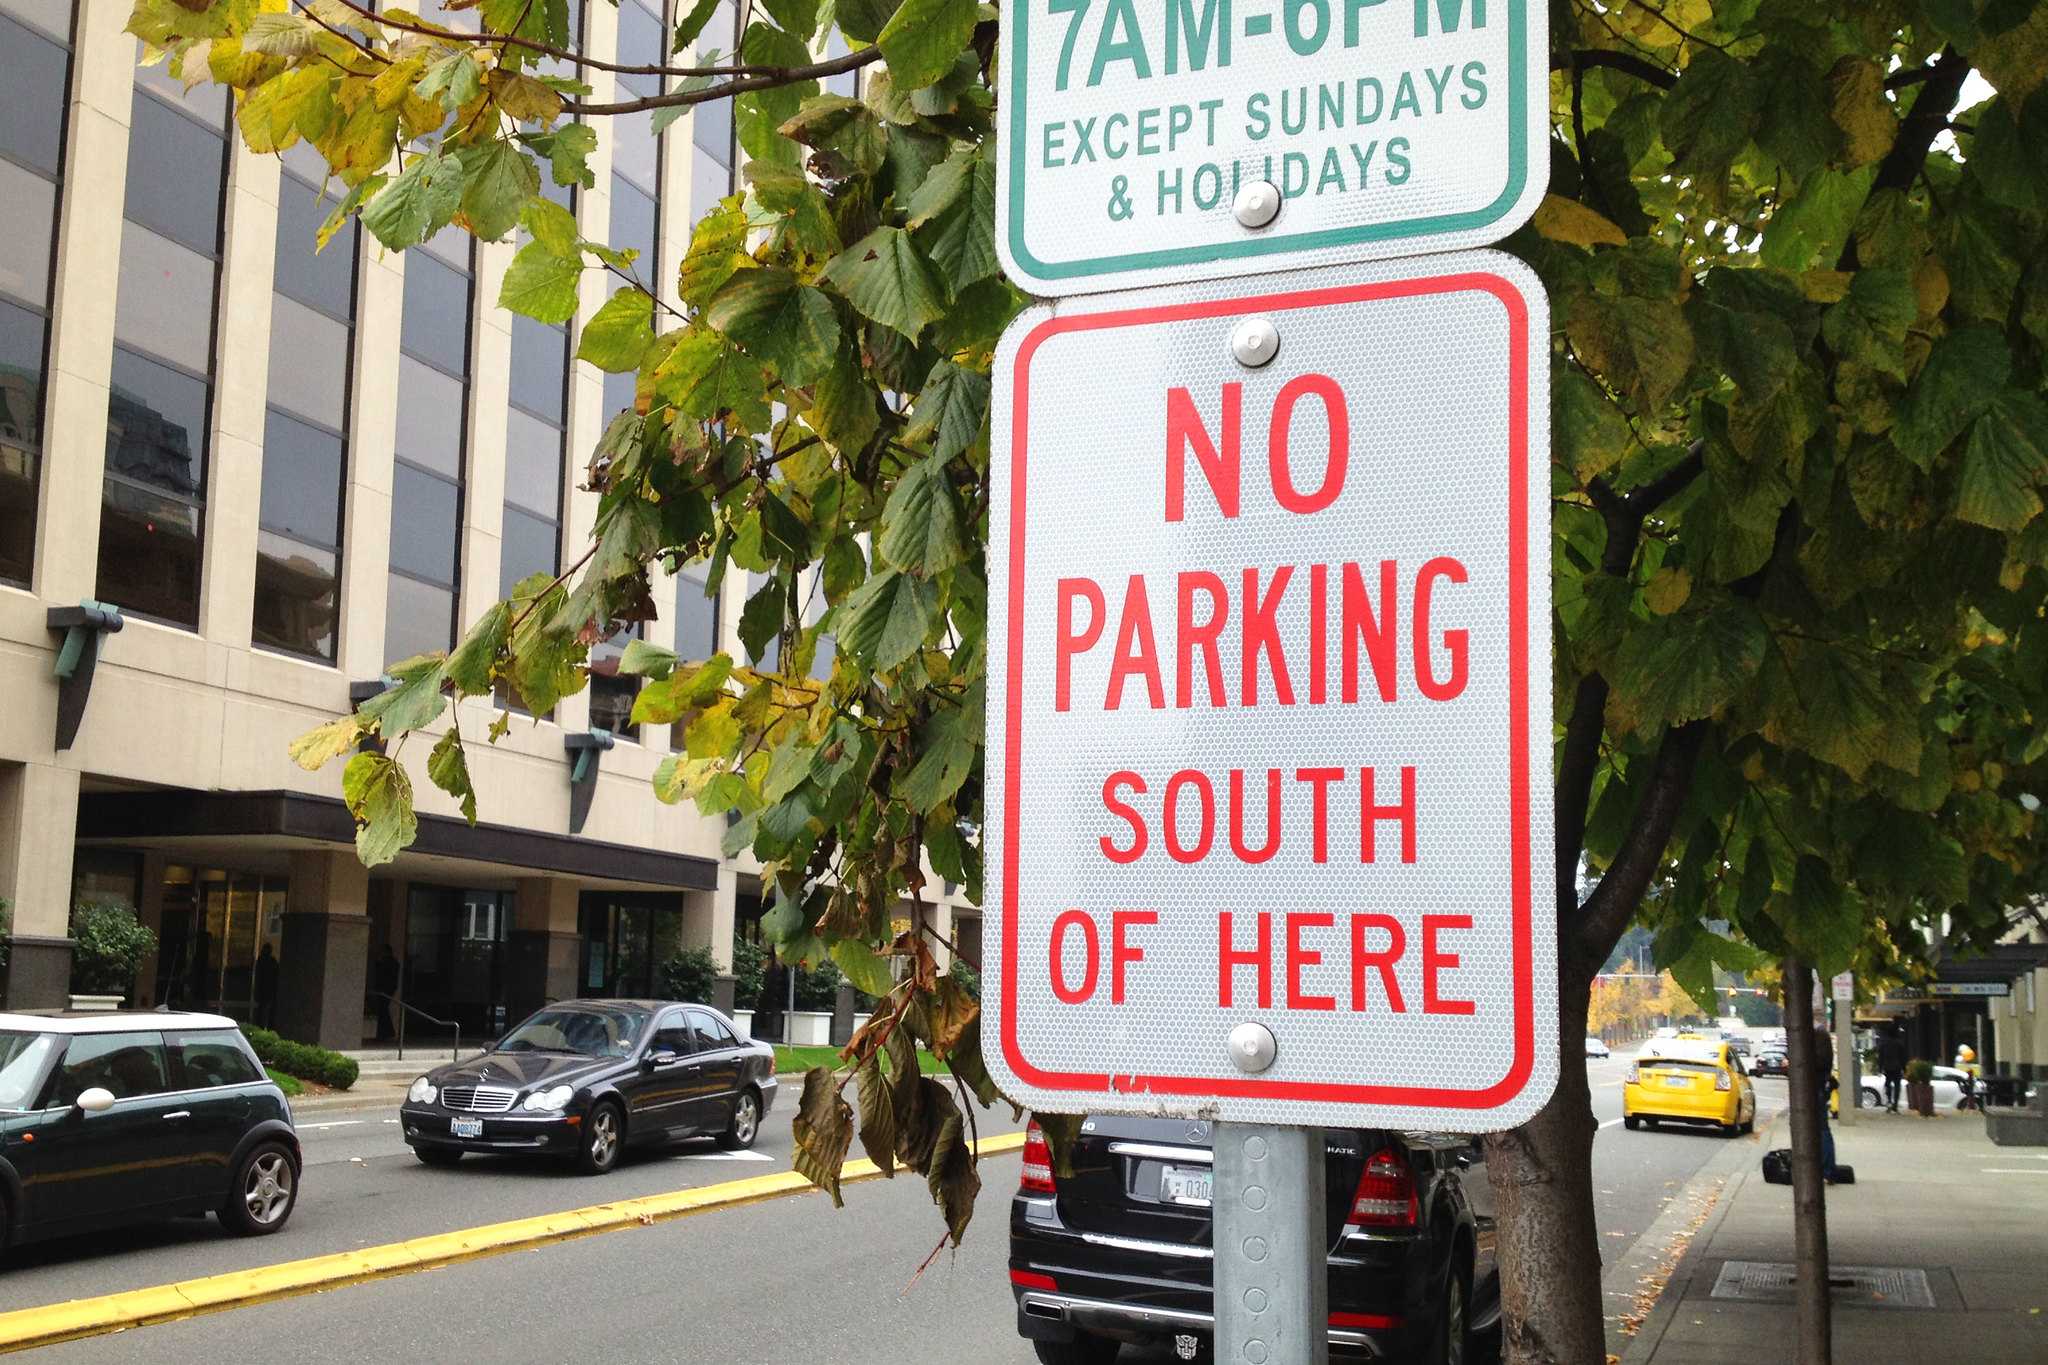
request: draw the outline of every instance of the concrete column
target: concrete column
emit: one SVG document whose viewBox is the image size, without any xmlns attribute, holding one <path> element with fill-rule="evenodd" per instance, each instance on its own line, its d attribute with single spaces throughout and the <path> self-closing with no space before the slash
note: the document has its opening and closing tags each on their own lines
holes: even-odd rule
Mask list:
<svg viewBox="0 0 2048 1365">
<path fill-rule="evenodd" d="M 521 878 L 515 892 L 514 928 L 510 938 L 506 986 L 508 1021 L 516 1021 L 551 1001 L 576 998 L 579 994 L 580 936 L 578 922 L 580 883 L 564 878 Z"/>
<path fill-rule="evenodd" d="M 281 935 L 277 1030 L 287 1038 L 336 1049 L 360 1048 L 371 922 L 367 912 L 369 877 L 352 848 L 294 852 Z"/>
<path fill-rule="evenodd" d="M 947 944 L 951 940 L 954 926 L 954 906 L 949 902 L 941 900 L 927 903 L 926 909 L 927 921 L 934 935 L 929 944 L 939 967 L 942 971 L 950 968 L 953 954 Z"/>
<path fill-rule="evenodd" d="M 10 900 L 12 942 L 7 970 L 6 1003 L 7 1009 L 60 1008 L 68 1004 L 73 941 L 68 937 L 79 786 L 79 773 L 39 763 L 0 766 L 0 896 Z"/>
<path fill-rule="evenodd" d="M 683 892 L 682 933 L 685 948 L 705 947 L 710 950 L 721 972 L 731 972 L 737 874 L 729 865 L 721 864 L 716 889 Z"/>
<path fill-rule="evenodd" d="M 376 678 L 390 661 L 384 658 L 402 305 L 404 253 L 384 253 L 366 229 L 361 235 L 349 456 L 344 505 L 345 527 L 337 659 L 348 679 Z"/>
</svg>

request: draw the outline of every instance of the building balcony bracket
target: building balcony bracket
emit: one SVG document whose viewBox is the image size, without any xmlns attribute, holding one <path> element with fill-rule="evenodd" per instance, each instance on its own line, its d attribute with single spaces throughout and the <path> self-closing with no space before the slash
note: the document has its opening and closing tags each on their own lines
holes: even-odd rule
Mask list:
<svg viewBox="0 0 2048 1365">
<path fill-rule="evenodd" d="M 596 787 L 600 753 L 614 748 L 615 738 L 609 730 L 594 727 L 586 733 L 566 735 L 564 739 L 565 749 L 572 757 L 570 777 L 571 795 L 569 830 L 570 834 L 580 834 L 588 815 Z"/>
<path fill-rule="evenodd" d="M 119 607 L 88 599 L 76 607 L 49 608 L 46 618 L 47 629 L 64 634 L 54 669 L 59 691 L 55 741 L 56 750 L 69 750 L 75 740 L 87 706 L 98 659 L 106 636 L 120 631 L 125 624 Z"/>
</svg>

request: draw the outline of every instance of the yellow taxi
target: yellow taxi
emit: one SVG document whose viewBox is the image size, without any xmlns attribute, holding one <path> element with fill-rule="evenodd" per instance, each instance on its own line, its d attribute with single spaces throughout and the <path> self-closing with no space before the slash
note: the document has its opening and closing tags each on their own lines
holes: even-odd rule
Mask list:
<svg viewBox="0 0 2048 1365">
<path fill-rule="evenodd" d="M 1754 1086 L 1738 1055 L 1726 1041 L 1683 1034 L 1675 1039 L 1650 1039 L 1625 1074 L 1623 1103 L 1625 1126 L 1632 1130 L 1666 1121 L 1714 1124 L 1725 1135 L 1753 1132 L 1756 1104 Z"/>
</svg>

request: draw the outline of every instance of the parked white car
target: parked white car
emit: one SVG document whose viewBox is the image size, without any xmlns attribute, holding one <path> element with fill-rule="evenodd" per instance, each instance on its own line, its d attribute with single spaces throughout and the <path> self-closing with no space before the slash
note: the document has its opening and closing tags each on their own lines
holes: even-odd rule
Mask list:
<svg viewBox="0 0 2048 1365">
<path fill-rule="evenodd" d="M 1610 1057 L 1610 1048 L 1600 1038 L 1590 1035 L 1585 1038 L 1586 1057 L 1590 1059 L 1598 1058 L 1603 1059 Z"/>
<path fill-rule="evenodd" d="M 1960 1105 L 1968 1073 L 1955 1068 L 1937 1065 L 1933 1069 L 1932 1089 L 1935 1107 L 1941 1109 L 1954 1109 Z M 1868 1108 L 1883 1106 L 1883 1076 L 1865 1073 L 1860 1079 L 1861 1106 Z M 1900 1097 L 1902 1108 L 1905 1103 L 1905 1086 L 1902 1081 Z"/>
</svg>

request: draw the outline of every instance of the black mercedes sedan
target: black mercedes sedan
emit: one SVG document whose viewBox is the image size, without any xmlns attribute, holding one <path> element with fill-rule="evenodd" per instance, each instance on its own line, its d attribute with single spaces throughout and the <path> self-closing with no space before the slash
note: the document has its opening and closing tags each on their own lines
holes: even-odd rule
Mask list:
<svg viewBox="0 0 2048 1365">
<path fill-rule="evenodd" d="M 1167 1344 L 1181 1360 L 1210 1356 L 1213 1329 L 1210 1125 L 1178 1120 L 1093 1116 L 1084 1120 L 1073 1157 L 1074 1176 L 1055 1178 L 1047 1141 L 1035 1124 L 1028 1130 L 1019 1189 L 1013 1201 L 1009 1271 L 1020 1331 L 1046 1365 L 1109 1365 L 1124 1342 Z M 1329 1341 L 1332 1359 L 1394 1360 L 1458 1365 L 1498 1328 L 1499 1304 L 1492 1197 L 1479 1142 L 1466 1136 L 1326 1129 Z"/>
<path fill-rule="evenodd" d="M 542 1153 L 572 1160 L 588 1173 L 601 1174 L 615 1167 L 624 1148 L 708 1136 L 731 1150 L 751 1146 L 777 1093 L 772 1046 L 741 1037 L 729 1018 L 707 1006 L 657 1000 L 569 1000 L 542 1008 L 516 1026 L 480 1057 L 439 1068 L 415 1080 L 400 1111 L 404 1138 L 422 1163 L 450 1165 L 467 1153 Z"/>
</svg>

